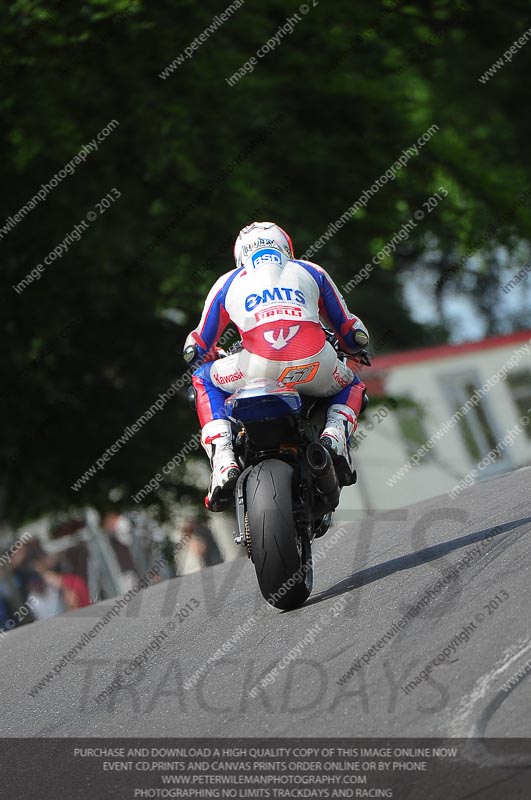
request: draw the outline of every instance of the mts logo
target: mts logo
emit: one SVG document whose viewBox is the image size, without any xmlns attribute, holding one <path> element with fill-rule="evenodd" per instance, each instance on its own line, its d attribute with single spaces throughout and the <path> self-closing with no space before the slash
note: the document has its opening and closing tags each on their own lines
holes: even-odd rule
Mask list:
<svg viewBox="0 0 531 800">
<path fill-rule="evenodd" d="M 245 307 L 246 311 L 251 311 L 259 305 L 263 303 L 282 301 L 296 302 L 305 305 L 305 298 L 302 291 L 284 287 L 276 287 L 272 289 L 266 289 L 260 294 L 255 293 L 248 295 L 245 301 Z"/>
</svg>

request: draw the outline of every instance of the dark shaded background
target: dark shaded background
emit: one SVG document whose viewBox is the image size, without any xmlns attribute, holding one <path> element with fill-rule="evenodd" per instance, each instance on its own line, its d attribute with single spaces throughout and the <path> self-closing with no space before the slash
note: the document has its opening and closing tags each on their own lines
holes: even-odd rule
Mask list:
<svg viewBox="0 0 531 800">
<path fill-rule="evenodd" d="M 391 256 L 346 298 L 378 340 L 392 324 L 393 334 L 384 351 L 445 341 L 448 334 L 443 297 L 467 295 L 491 334 L 529 327 L 527 315 L 500 313 L 501 261 L 524 263 L 531 226 L 530 205 L 515 200 L 530 184 L 530 93 L 531 39 L 483 85 L 478 79 L 531 25 L 530 2 L 385 2 L 319 1 L 269 55 L 232 88 L 225 82 L 300 8 L 298 2 L 247 2 L 165 80 L 158 76 L 229 4 L 217 2 L 90 0 L 84 3 L 16 1 L 0 9 L 0 106 L 2 147 L 0 227 L 113 119 L 120 123 L 89 157 L 12 230 L 0 234 L 3 273 L 2 318 L 5 345 L 1 362 L 1 517 L 15 523 L 39 513 L 92 503 L 102 510 L 110 505 L 131 506 L 131 498 L 188 440 L 198 425 L 182 391 L 77 493 L 69 487 L 185 370 L 179 356 L 186 332 L 195 325 L 207 290 L 218 275 L 232 267 L 232 243 L 240 227 L 255 218 L 274 219 L 291 233 L 300 255 L 433 123 L 441 129 L 392 181 L 388 183 L 314 256 L 341 285 L 357 273 L 440 185 L 450 194 Z M 122 193 L 71 248 L 20 294 L 13 289 L 114 186 Z M 430 326 L 413 322 L 403 300 L 403 283 L 420 280 L 440 310 Z M 174 496 L 194 495 L 178 468 L 172 481 Z"/>
</svg>

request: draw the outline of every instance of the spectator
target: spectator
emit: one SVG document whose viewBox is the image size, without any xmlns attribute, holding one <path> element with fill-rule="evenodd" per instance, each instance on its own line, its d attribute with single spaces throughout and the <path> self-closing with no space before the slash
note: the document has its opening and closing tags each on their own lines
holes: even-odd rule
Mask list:
<svg viewBox="0 0 531 800">
<path fill-rule="evenodd" d="M 106 514 L 102 521 L 102 529 L 108 533 L 109 537 L 109 541 L 113 549 L 119 564 L 121 571 L 121 591 L 125 593 L 136 585 L 140 577 L 136 569 L 131 552 L 132 537 L 131 532 L 131 525 L 128 519 L 123 515 L 112 512 Z"/>
<path fill-rule="evenodd" d="M 32 587 L 36 581 L 39 583 L 39 590 L 42 592 L 44 588 L 41 581 L 37 581 L 39 575 L 35 573 L 34 567 L 34 563 L 45 556 L 45 552 L 37 538 L 33 538 L 23 544 L 22 548 L 13 553 L 10 564 L 15 585 L 20 597 L 20 603 L 24 602 L 31 593 L 30 583 Z"/>
<path fill-rule="evenodd" d="M 41 574 L 36 570 L 28 572 L 27 581 L 28 595 L 34 599 L 31 605 L 32 612 L 36 620 L 41 620 L 50 618 L 64 612 L 66 609 L 63 599 L 60 585 L 54 580 L 49 580 L 50 570 Z"/>
<path fill-rule="evenodd" d="M 90 605 L 90 598 L 87 584 L 83 578 L 73 573 L 61 574 L 63 594 L 64 600 L 68 610 L 72 610 Z"/>
<path fill-rule="evenodd" d="M 0 565 L 0 630 L 5 630 L 5 623 L 12 618 L 12 610 L 11 593 L 10 588 L 4 576 L 4 568 Z"/>
<path fill-rule="evenodd" d="M 34 570 L 39 578 L 33 580 L 33 589 L 38 592 L 35 616 L 39 619 L 46 618 L 46 616 L 53 616 L 54 598 L 58 594 L 56 614 L 86 606 L 90 604 L 90 599 L 87 585 L 84 579 L 69 570 L 59 566 L 51 556 L 45 555 L 33 562 Z"/>
<path fill-rule="evenodd" d="M 188 539 L 188 552 L 194 556 L 198 561 L 201 567 L 206 567 L 215 565 L 221 563 L 223 559 L 222 555 L 210 529 L 206 523 L 201 522 L 197 517 L 186 519 L 183 524 L 182 529 L 183 538 Z"/>
</svg>

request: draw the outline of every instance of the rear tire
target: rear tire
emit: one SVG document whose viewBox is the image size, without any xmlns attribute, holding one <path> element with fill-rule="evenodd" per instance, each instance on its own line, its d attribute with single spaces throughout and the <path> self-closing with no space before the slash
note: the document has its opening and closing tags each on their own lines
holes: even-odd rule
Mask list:
<svg viewBox="0 0 531 800">
<path fill-rule="evenodd" d="M 251 471 L 246 482 L 246 505 L 251 554 L 255 567 L 258 582 L 262 595 L 273 607 L 284 610 L 291 610 L 303 604 L 310 594 L 313 586 L 311 545 L 307 537 L 298 537 L 293 515 L 292 490 L 294 471 L 290 465 L 280 460 L 270 459 L 261 462 Z"/>
</svg>

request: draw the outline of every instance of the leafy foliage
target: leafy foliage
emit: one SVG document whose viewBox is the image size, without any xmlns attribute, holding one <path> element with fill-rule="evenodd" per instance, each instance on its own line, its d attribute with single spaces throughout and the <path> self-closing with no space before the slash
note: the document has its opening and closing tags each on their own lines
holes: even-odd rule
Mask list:
<svg viewBox="0 0 531 800">
<path fill-rule="evenodd" d="M 301 254 L 434 123 L 440 130 L 423 149 L 325 244 L 316 257 L 341 285 L 360 270 L 441 184 L 449 190 L 447 199 L 347 299 L 377 337 L 391 325 L 395 334 L 389 348 L 433 343 L 446 338 L 443 318 L 423 327 L 411 319 L 401 287 L 420 274 L 432 276 L 434 297 L 464 291 L 495 332 L 502 324 L 495 307 L 501 244 L 514 254 L 530 236 L 529 201 L 514 208 L 516 196 L 529 182 L 531 46 L 524 47 L 484 85 L 477 78 L 528 28 L 528 2 L 384 1 L 368 4 L 310 2 L 291 32 L 232 88 L 226 81 L 300 8 L 297 3 L 244 4 L 164 80 L 158 75 L 227 8 L 221 2 L 96 0 L 68 4 L 63 0 L 16 0 L 0 9 L 1 131 L 4 156 L 1 166 L 3 192 L 0 227 L 112 120 L 119 123 L 96 150 L 0 239 L 3 256 L 2 315 L 6 345 L 1 364 L 3 405 L 1 441 L 6 518 L 15 521 L 54 508 L 90 502 L 104 507 L 113 488 L 125 504 L 190 437 L 197 424 L 182 391 L 77 493 L 69 487 L 184 370 L 178 355 L 186 333 L 196 322 L 205 294 L 215 277 L 231 268 L 231 243 L 239 228 L 254 218 L 273 218 L 290 231 Z M 43 260 L 114 186 L 122 195 L 20 295 L 12 288 Z M 162 314 L 169 308 L 181 310 L 172 324 Z M 472 268 L 467 253 L 479 255 Z"/>
</svg>

